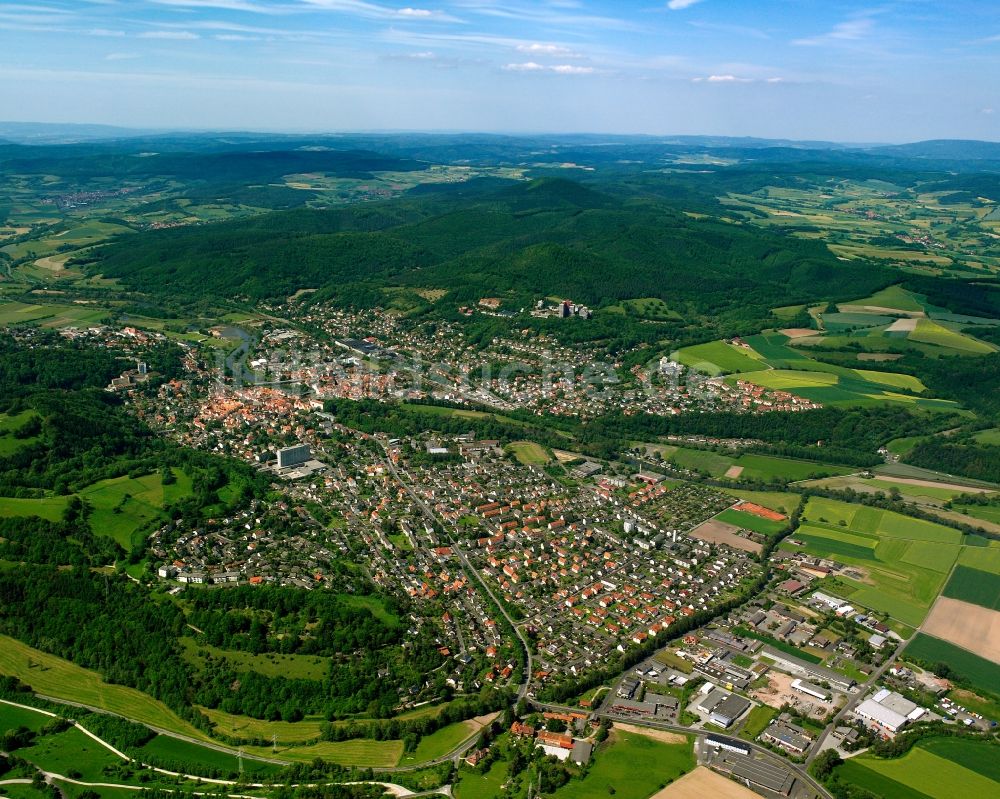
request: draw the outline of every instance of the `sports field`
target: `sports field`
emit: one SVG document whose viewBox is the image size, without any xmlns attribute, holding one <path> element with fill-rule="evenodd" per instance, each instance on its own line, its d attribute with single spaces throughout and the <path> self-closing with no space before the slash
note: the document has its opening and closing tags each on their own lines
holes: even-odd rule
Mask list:
<svg viewBox="0 0 1000 799">
<path fill-rule="evenodd" d="M 0 635 L 0 674 L 15 676 L 36 692 L 106 710 L 149 725 L 159 727 L 204 740 L 205 734 L 181 719 L 161 702 L 132 688 L 105 683 L 98 673 L 80 667 L 67 661 L 32 648 L 15 639 Z"/>
<path fill-rule="evenodd" d="M 517 441 L 508 445 L 507 450 L 513 453 L 519 462 L 525 465 L 546 465 L 551 459 L 545 449 L 537 443 L 529 441 Z"/>
</svg>

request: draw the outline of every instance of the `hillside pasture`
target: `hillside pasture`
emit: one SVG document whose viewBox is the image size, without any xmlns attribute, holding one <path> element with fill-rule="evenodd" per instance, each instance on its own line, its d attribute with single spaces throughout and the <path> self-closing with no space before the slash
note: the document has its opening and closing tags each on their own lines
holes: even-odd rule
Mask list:
<svg viewBox="0 0 1000 799">
<path fill-rule="evenodd" d="M 148 695 L 128 687 L 106 683 L 98 673 L 78 666 L 66 660 L 30 647 L 15 639 L 0 634 L 0 674 L 14 676 L 39 693 L 107 711 L 151 726 L 155 726 L 205 741 L 205 734 L 180 718 L 164 704 Z"/>
</svg>

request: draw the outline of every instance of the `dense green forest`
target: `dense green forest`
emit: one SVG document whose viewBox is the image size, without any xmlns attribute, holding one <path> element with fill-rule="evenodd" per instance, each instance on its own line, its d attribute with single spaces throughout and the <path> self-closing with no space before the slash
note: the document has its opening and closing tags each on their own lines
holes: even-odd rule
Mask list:
<svg viewBox="0 0 1000 799">
<path fill-rule="evenodd" d="M 869 264 L 840 262 L 819 242 L 687 216 L 667 203 L 646 197 L 622 199 L 564 179 L 544 178 L 457 201 L 446 194 L 396 200 L 373 206 L 322 211 L 292 211 L 202 227 L 157 231 L 102 247 L 81 261 L 89 269 L 155 295 L 225 299 L 239 294 L 250 300 L 283 298 L 302 288 L 320 288 L 310 301 L 363 306 L 379 303 L 381 288 L 393 285 L 442 288 L 448 292 L 433 310 L 449 316 L 458 304 L 473 303 L 486 293 L 507 296 L 513 306 L 524 306 L 544 296 L 565 296 L 599 308 L 630 297 L 660 297 L 683 317 L 685 323 L 657 333 L 677 338 L 710 337 L 711 329 L 744 332 L 759 328 L 776 305 L 849 296 L 878 289 L 891 281 L 891 272 Z M 594 340 L 609 332 L 594 325 L 584 333 Z"/>
</svg>

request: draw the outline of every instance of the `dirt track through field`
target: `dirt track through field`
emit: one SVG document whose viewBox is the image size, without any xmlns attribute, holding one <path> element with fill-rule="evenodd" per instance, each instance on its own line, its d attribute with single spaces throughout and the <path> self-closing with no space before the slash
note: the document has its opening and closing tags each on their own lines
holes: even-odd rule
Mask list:
<svg viewBox="0 0 1000 799">
<path fill-rule="evenodd" d="M 760 796 L 744 786 L 705 767 L 701 766 L 654 794 L 650 799 L 760 799 Z"/>
<path fill-rule="evenodd" d="M 1000 612 L 948 597 L 941 596 L 936 601 L 922 627 L 923 632 L 946 641 L 1000 665 Z"/>
</svg>

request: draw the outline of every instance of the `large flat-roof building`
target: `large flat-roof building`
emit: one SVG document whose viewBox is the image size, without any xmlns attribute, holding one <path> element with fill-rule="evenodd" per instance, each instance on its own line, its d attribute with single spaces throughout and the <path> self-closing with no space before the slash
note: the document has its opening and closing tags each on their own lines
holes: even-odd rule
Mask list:
<svg viewBox="0 0 1000 799">
<path fill-rule="evenodd" d="M 288 447 L 282 448 L 277 451 L 277 466 L 279 469 L 286 468 L 302 464 L 310 460 L 311 456 L 311 450 L 309 445 L 301 444 Z"/>
</svg>

